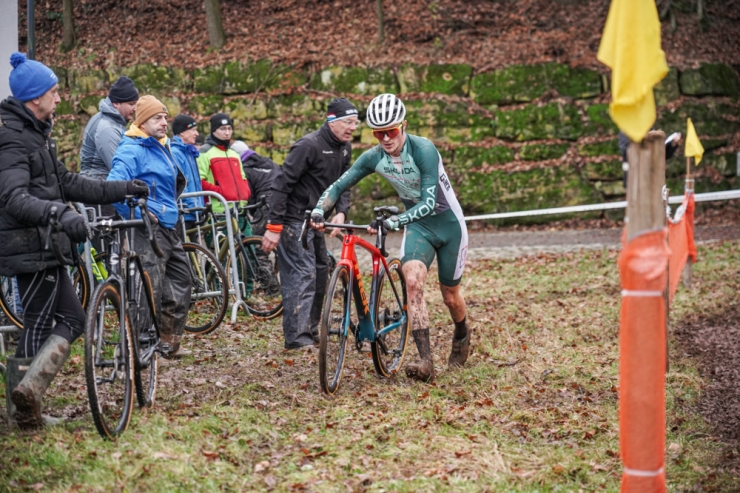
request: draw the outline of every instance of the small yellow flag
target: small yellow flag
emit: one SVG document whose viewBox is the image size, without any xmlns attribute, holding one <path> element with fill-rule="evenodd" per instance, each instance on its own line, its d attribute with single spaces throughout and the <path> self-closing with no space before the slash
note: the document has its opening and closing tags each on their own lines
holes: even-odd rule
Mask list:
<svg viewBox="0 0 740 493">
<path fill-rule="evenodd" d="M 702 159 L 704 151 L 704 149 L 697 135 L 691 118 L 687 118 L 687 129 L 685 147 L 685 157 L 695 157 L 695 164 L 698 165 Z"/>
<path fill-rule="evenodd" d="M 612 101 L 610 105 L 610 115 L 618 127 L 634 142 L 640 142 L 655 122 L 656 113 L 653 88 L 669 71 L 661 45 L 659 18 L 655 0 L 612 0 L 597 56 L 598 60 L 612 69 Z"/>
</svg>

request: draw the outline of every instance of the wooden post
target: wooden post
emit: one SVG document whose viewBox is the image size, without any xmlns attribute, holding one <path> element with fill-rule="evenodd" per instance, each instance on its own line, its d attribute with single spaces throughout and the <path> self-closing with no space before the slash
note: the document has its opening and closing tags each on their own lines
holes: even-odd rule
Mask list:
<svg viewBox="0 0 740 493">
<path fill-rule="evenodd" d="M 641 143 L 631 143 L 627 151 L 629 167 L 627 194 L 626 243 L 619 260 L 622 294 L 620 314 L 619 414 L 620 452 L 623 464 L 620 493 L 665 493 L 665 372 L 667 364 L 666 345 L 666 307 L 664 295 L 667 289 L 666 269 L 668 262 L 665 227 L 666 215 L 661 191 L 665 183 L 665 134 L 659 130 L 648 133 Z"/>
<path fill-rule="evenodd" d="M 626 228 L 628 241 L 641 232 L 662 228 L 665 223 L 665 213 L 661 193 L 662 188 L 665 183 L 665 134 L 661 131 L 650 131 L 640 144 L 630 143 L 627 153 L 630 170 L 628 177 L 626 221 Z"/>
</svg>

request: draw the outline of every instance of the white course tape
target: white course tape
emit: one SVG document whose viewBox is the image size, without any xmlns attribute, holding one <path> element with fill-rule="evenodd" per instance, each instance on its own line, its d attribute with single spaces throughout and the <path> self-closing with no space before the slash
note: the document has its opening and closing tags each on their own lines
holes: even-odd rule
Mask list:
<svg viewBox="0 0 740 493">
<path fill-rule="evenodd" d="M 625 467 L 623 470 L 625 474 L 632 476 L 641 477 L 655 477 L 660 475 L 664 472 L 664 468 L 662 467 L 659 469 L 654 471 L 638 470 L 627 468 Z"/>
<path fill-rule="evenodd" d="M 640 290 L 621 290 L 621 297 L 663 297 L 663 291 Z"/>
</svg>

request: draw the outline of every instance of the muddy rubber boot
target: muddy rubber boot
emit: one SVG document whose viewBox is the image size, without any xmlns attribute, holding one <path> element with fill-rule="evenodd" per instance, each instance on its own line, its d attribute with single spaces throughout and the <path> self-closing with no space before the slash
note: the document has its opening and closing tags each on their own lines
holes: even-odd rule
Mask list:
<svg viewBox="0 0 740 493">
<path fill-rule="evenodd" d="M 166 352 L 162 355 L 167 359 L 180 359 L 187 356 L 191 356 L 192 352 L 183 348 L 180 343 L 182 337 L 168 334 L 162 334 L 161 339 L 162 343 L 167 345 L 170 348 L 169 352 Z"/>
<path fill-rule="evenodd" d="M 448 362 L 448 366 L 451 368 L 458 367 L 463 367 L 469 355 L 470 339 L 472 331 L 468 328 L 466 319 L 463 319 L 463 321 L 455 324 L 456 328 L 454 334 L 453 334 L 452 347 Z"/>
<path fill-rule="evenodd" d="M 427 383 L 434 382 L 434 369 L 433 358 L 431 353 L 429 335 L 429 329 L 419 329 L 411 331 L 421 359 L 419 361 L 407 364 L 405 369 L 407 377 Z"/>
<path fill-rule="evenodd" d="M 70 343 L 64 338 L 53 333 L 42 346 L 36 355 L 21 382 L 13 391 L 11 398 L 16 407 L 16 422 L 20 428 L 37 428 L 45 425 L 41 410 L 42 397 L 70 354 Z"/>
<path fill-rule="evenodd" d="M 5 374 L 6 392 L 6 407 L 8 424 L 12 427 L 17 425 L 15 417 L 16 413 L 16 407 L 11 398 L 13 390 L 20 384 L 33 360 L 33 358 L 23 358 L 7 357 L 7 366 Z"/>
</svg>

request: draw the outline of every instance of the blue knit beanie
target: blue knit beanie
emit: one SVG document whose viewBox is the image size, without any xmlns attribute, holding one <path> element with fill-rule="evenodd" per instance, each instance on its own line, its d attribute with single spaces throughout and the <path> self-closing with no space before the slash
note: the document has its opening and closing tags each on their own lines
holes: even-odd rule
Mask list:
<svg viewBox="0 0 740 493">
<path fill-rule="evenodd" d="M 26 54 L 17 52 L 13 52 L 10 58 L 10 63 L 13 68 L 9 77 L 9 83 L 11 91 L 14 97 L 23 102 L 29 101 L 40 97 L 58 83 L 58 78 L 50 68 L 39 62 L 27 59 Z"/>
</svg>

